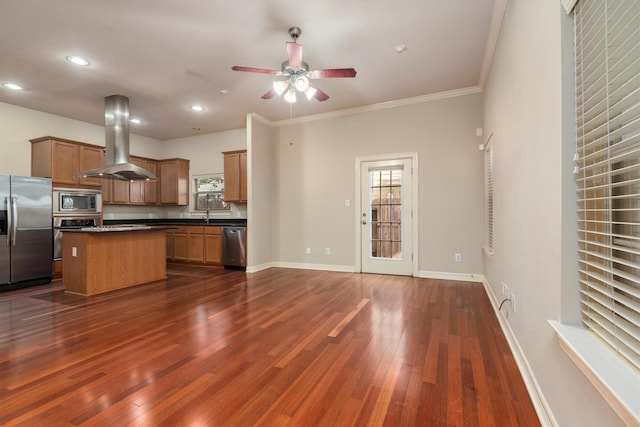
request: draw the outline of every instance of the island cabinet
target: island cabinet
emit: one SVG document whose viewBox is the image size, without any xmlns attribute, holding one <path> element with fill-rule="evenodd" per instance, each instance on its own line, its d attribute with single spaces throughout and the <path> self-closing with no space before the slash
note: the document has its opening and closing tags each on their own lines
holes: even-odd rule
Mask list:
<svg viewBox="0 0 640 427">
<path fill-rule="evenodd" d="M 225 202 L 242 203 L 247 203 L 247 155 L 246 150 L 223 152 L 224 158 L 224 177 L 225 185 L 224 196 Z"/>
<path fill-rule="evenodd" d="M 160 178 L 160 200 L 161 204 L 181 205 L 188 205 L 189 201 L 189 160 L 175 158 L 171 159 L 162 160 L 158 162 Z"/>
<path fill-rule="evenodd" d="M 63 285 L 67 291 L 88 296 L 159 280 L 166 279 L 166 260 L 164 255 L 165 241 L 165 229 L 150 228 L 133 231 L 95 232 L 66 232 L 63 241 L 63 252 L 64 266 Z"/>
<path fill-rule="evenodd" d="M 167 237 L 167 259 L 173 261 L 187 262 L 196 264 L 221 265 L 221 227 L 210 225 L 206 226 L 192 225 L 176 226 L 176 228 L 166 231 Z"/>
<path fill-rule="evenodd" d="M 83 143 L 49 136 L 31 140 L 31 175 L 41 177 L 51 177 L 53 187 L 85 188 L 90 187 L 101 188 L 103 179 L 84 177 L 75 177 L 79 172 L 99 167 L 104 165 L 104 151 L 103 147 Z"/>
</svg>

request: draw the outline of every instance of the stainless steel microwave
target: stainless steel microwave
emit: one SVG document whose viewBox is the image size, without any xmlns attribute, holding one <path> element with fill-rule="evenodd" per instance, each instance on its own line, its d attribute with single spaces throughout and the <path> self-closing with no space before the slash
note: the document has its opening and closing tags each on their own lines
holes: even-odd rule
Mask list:
<svg viewBox="0 0 640 427">
<path fill-rule="evenodd" d="M 87 214 L 94 215 L 101 213 L 102 208 L 102 203 L 101 190 L 68 189 L 56 188 L 53 191 L 53 215 Z"/>
</svg>

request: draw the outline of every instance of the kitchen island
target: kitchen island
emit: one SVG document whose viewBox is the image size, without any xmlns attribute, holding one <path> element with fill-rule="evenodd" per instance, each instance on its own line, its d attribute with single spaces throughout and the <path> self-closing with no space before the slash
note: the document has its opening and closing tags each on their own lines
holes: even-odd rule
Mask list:
<svg viewBox="0 0 640 427">
<path fill-rule="evenodd" d="M 63 285 L 67 291 L 88 296 L 159 280 L 166 279 L 166 229 L 171 228 L 165 226 L 122 225 L 109 227 L 90 227 L 65 231 L 63 235 L 63 256 L 64 264 Z"/>
</svg>

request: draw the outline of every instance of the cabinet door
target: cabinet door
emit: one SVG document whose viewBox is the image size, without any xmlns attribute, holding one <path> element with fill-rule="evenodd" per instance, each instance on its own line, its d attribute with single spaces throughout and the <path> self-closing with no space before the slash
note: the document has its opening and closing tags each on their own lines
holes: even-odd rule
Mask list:
<svg viewBox="0 0 640 427">
<path fill-rule="evenodd" d="M 188 241 L 188 233 L 180 233 L 176 231 L 173 237 L 173 259 L 177 261 L 188 261 L 189 250 Z"/>
<path fill-rule="evenodd" d="M 236 202 L 240 200 L 240 168 L 239 153 L 229 153 L 224 155 L 224 185 L 225 183 L 224 196 L 226 202 Z"/>
<path fill-rule="evenodd" d="M 72 143 L 54 140 L 52 143 L 52 173 L 51 177 L 53 183 L 60 184 L 68 184 L 73 185 L 77 183 L 77 179 L 73 175 L 79 170 L 78 163 L 78 145 Z"/>
<path fill-rule="evenodd" d="M 111 179 L 111 202 L 114 204 L 129 204 L 129 189 L 130 191 L 129 181 L 127 181 L 116 179 Z"/>
<path fill-rule="evenodd" d="M 160 194 L 162 204 L 181 205 L 188 205 L 189 201 L 189 161 L 184 159 L 173 159 L 160 162 Z"/>
<path fill-rule="evenodd" d="M 104 164 L 104 152 L 102 148 L 98 147 L 91 147 L 80 145 L 79 147 L 79 168 L 78 172 L 98 168 Z M 102 186 L 102 179 L 89 177 L 78 177 L 76 181 L 83 186 L 100 187 Z"/>
<path fill-rule="evenodd" d="M 133 181 L 129 183 L 129 204 L 144 204 L 144 199 L 145 181 Z M 144 167 L 144 159 L 138 158 L 130 155 L 130 163 L 140 167 Z"/>
<path fill-rule="evenodd" d="M 221 228 L 216 226 L 209 226 L 205 228 L 204 245 L 205 259 L 205 263 L 221 264 Z"/>
<path fill-rule="evenodd" d="M 189 227 L 188 239 L 189 249 L 189 262 L 197 262 L 204 263 L 204 236 L 203 227 L 196 226 L 198 227 Z"/>
<path fill-rule="evenodd" d="M 113 179 L 111 178 L 103 178 L 101 179 L 102 183 L 102 200 L 103 204 L 109 204 L 113 203 L 112 193 L 113 187 Z"/>
<path fill-rule="evenodd" d="M 145 159 L 144 164 L 144 168 L 158 177 L 158 181 L 144 181 L 144 204 L 159 204 L 158 191 L 159 186 L 158 184 L 160 180 L 158 169 L 158 162 L 154 160 Z"/>
</svg>

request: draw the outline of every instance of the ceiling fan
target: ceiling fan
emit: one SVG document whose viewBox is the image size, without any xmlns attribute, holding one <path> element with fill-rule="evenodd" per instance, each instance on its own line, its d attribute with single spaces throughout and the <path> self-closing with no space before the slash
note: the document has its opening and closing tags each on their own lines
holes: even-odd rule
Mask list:
<svg viewBox="0 0 640 427">
<path fill-rule="evenodd" d="M 356 70 L 353 68 L 346 68 L 311 70 L 306 62 L 302 61 L 302 45 L 298 44 L 297 40 L 301 33 L 301 29 L 297 27 L 291 27 L 288 32 L 294 41 L 286 42 L 286 46 L 288 59 L 282 63 L 281 70 L 275 70 L 260 68 L 237 66 L 233 66 L 231 70 L 267 74 L 277 76 L 273 83 L 273 88 L 266 92 L 262 97 L 264 99 L 270 99 L 276 95 L 284 95 L 285 102 L 296 103 L 296 93 L 301 92 L 305 94 L 308 100 L 315 98 L 319 101 L 325 101 L 330 98 L 326 93 L 311 84 L 310 80 L 325 78 L 352 78 L 356 76 Z"/>
</svg>

